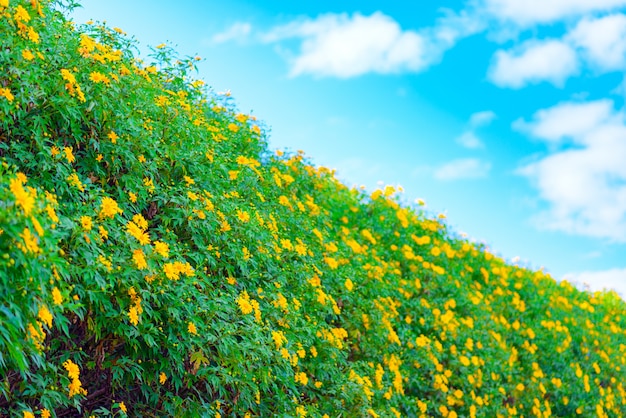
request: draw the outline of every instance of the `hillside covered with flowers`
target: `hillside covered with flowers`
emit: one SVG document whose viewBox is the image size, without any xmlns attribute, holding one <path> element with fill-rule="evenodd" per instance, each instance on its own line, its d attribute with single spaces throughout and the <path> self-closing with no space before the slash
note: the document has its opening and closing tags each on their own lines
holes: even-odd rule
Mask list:
<svg viewBox="0 0 626 418">
<path fill-rule="evenodd" d="M 134 45 L 119 29 L 96 24 L 77 26 L 64 17 L 71 2 L 59 0 L 0 0 L 0 416 L 39 417 L 175 416 L 414 417 L 582 416 L 617 417 L 626 413 L 626 304 L 614 293 L 587 293 L 540 272 L 510 264 L 481 246 L 460 238 L 446 227 L 444 220 L 402 202 L 400 191 L 390 186 L 370 193 L 344 186 L 329 170 L 312 165 L 303 155 L 269 151 L 263 125 L 252 116 L 238 113 L 228 95 L 216 95 L 192 77 L 197 57 L 180 58 L 166 44 L 155 47 L 149 64 L 133 57 Z"/>
</svg>

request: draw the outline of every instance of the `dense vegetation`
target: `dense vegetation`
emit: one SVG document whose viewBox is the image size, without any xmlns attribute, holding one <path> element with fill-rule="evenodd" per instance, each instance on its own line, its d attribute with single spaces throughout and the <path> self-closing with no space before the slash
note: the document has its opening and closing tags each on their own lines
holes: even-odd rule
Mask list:
<svg viewBox="0 0 626 418">
<path fill-rule="evenodd" d="M 403 204 L 393 186 L 369 194 L 343 185 L 327 169 L 314 167 L 300 154 L 270 153 L 262 125 L 253 117 L 236 113 L 229 97 L 215 95 L 190 77 L 196 58 L 178 58 L 167 45 L 156 46 L 149 65 L 133 57 L 133 44 L 120 30 L 93 23 L 78 27 L 63 16 L 67 2 L 0 0 L 0 416 L 79 416 L 429 416 L 442 417 L 551 416 L 620 416 L 626 412 L 626 304 L 613 293 L 583 293 L 565 282 L 557 283 L 545 273 L 508 264 L 482 247 L 454 236 L 440 218 L 429 218 L 422 209 Z"/>
</svg>

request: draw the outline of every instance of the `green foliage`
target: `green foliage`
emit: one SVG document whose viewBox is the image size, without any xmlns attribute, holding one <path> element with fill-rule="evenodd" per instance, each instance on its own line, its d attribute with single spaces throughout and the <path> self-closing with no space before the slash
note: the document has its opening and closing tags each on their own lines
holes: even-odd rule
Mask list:
<svg viewBox="0 0 626 418">
<path fill-rule="evenodd" d="M 75 27 L 60 11 L 72 2 L 0 0 L 0 295 L 0 415 L 39 416 L 417 416 L 619 416 L 626 411 L 626 305 L 614 293 L 583 293 L 542 273 L 510 265 L 482 248 L 453 236 L 441 219 L 431 219 L 419 208 L 401 204 L 398 192 L 391 186 L 368 195 L 339 183 L 328 169 L 313 167 L 301 154 L 269 153 L 262 126 L 253 117 L 236 113 L 228 96 L 217 96 L 192 79 L 196 57 L 179 58 L 166 44 L 155 47 L 150 65 L 133 58 L 134 44 L 119 30 L 96 24 Z"/>
</svg>

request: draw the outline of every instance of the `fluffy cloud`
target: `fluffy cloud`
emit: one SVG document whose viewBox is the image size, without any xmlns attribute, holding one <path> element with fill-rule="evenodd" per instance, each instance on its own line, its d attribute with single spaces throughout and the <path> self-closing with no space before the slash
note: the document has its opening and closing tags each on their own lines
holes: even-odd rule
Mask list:
<svg viewBox="0 0 626 418">
<path fill-rule="evenodd" d="M 482 161 L 478 159 L 470 158 L 465 159 L 457 159 L 443 165 L 435 170 L 434 177 L 439 180 L 445 180 L 472 179 L 486 177 L 491 167 L 490 163 Z"/>
<path fill-rule="evenodd" d="M 601 125 L 609 122 L 616 117 L 611 100 L 606 99 L 590 102 L 573 103 L 569 102 L 560 104 L 551 108 L 539 110 L 535 114 L 532 122 L 528 123 L 520 119 L 514 122 L 513 126 L 516 130 L 523 131 L 535 137 L 551 142 L 559 142 L 565 138 L 575 139 L 581 139 Z"/>
<path fill-rule="evenodd" d="M 520 88 L 528 84 L 546 81 L 561 87 L 568 77 L 578 74 L 581 68 L 589 68 L 598 73 L 626 70 L 626 15 L 618 13 L 600 17 L 586 17 L 577 22 L 573 28 L 559 39 L 528 41 L 511 50 L 500 50 L 495 53 L 489 72 L 489 79 L 495 84 L 501 87 Z"/>
<path fill-rule="evenodd" d="M 397 22 L 390 17 L 378 12 L 370 16 L 364 16 L 357 13 L 352 16 L 331 14 L 321 16 L 317 19 L 291 23 L 274 29 L 265 37 L 266 41 L 274 42 L 290 38 L 302 38 L 301 52 L 292 59 L 290 75 L 294 76 L 309 74 L 317 76 L 332 76 L 347 78 L 371 72 L 380 73 L 394 73 L 406 71 L 419 71 L 428 65 L 426 40 L 421 35 L 413 31 L 403 31 Z"/>
<path fill-rule="evenodd" d="M 531 122 L 516 122 L 514 127 L 551 143 L 571 144 L 554 151 L 545 157 L 523 167 L 519 172 L 531 179 L 548 208 L 535 219 L 541 228 L 565 231 L 569 233 L 609 239 L 626 243 L 626 135 L 625 114 L 614 110 L 612 101 L 603 100 L 589 103 L 563 103 L 549 109 L 538 111 Z"/>
<path fill-rule="evenodd" d="M 481 32 L 487 28 L 487 21 L 473 10 L 469 9 L 463 10 L 458 13 L 455 13 L 447 9 L 440 9 L 445 15 L 438 19 L 433 27 L 424 30 L 423 32 L 427 34 L 430 39 L 442 49 L 446 49 L 451 47 L 461 39 L 474 34 Z"/>
<path fill-rule="evenodd" d="M 510 51 L 499 50 L 495 54 L 488 76 L 493 83 L 501 87 L 520 88 L 530 83 L 537 83 L 543 81 L 548 81 L 558 86 L 562 86 L 565 80 L 570 76 L 578 73 L 579 69 L 578 59 L 575 50 L 568 44 L 559 40 L 536 41 L 532 40 L 520 45 L 516 50 Z"/>
<path fill-rule="evenodd" d="M 237 22 L 223 32 L 216 34 L 211 38 L 211 42 L 215 44 L 225 43 L 231 41 L 241 41 L 247 38 L 251 32 L 252 28 L 251 24 L 243 22 Z"/>
<path fill-rule="evenodd" d="M 618 9 L 626 6 L 626 0 L 511 0 L 485 0 L 480 3 L 480 8 L 490 15 L 500 20 L 508 21 L 520 26 L 530 26 L 542 23 L 551 23 L 557 21 L 599 12 L 605 12 Z"/>
<path fill-rule="evenodd" d="M 342 78 L 347 78 L 369 73 L 383 74 L 421 71 L 439 61 L 444 51 L 450 48 L 460 39 L 483 29 L 483 23 L 463 12 L 459 14 L 449 12 L 437 21 L 435 26 L 418 31 L 403 30 L 394 19 L 380 12 L 367 16 L 359 14 L 326 14 L 314 19 L 304 19 L 276 27 L 262 37 L 264 41 L 273 43 L 291 39 L 301 39 L 300 51 L 291 58 L 290 76 L 306 74 L 317 76 L 332 76 Z"/>
<path fill-rule="evenodd" d="M 594 19 L 586 18 L 580 21 L 576 26 L 566 37 L 566 39 L 581 49 L 583 56 L 589 65 L 601 71 L 611 71 L 624 69 L 626 66 L 626 15 L 620 14 L 616 14 Z"/>
<path fill-rule="evenodd" d="M 609 269 L 611 270 L 597 271 L 588 271 L 576 273 L 567 273 L 562 279 L 570 282 L 584 289 L 588 287 L 591 291 L 610 290 L 614 290 L 624 298 L 626 298 L 626 269 Z"/>
</svg>

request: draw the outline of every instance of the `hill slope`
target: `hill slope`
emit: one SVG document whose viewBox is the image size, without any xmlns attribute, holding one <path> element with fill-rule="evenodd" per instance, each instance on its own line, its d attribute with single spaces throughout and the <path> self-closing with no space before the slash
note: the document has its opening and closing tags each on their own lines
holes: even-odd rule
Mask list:
<svg viewBox="0 0 626 418">
<path fill-rule="evenodd" d="M 228 98 L 212 95 L 189 76 L 196 58 L 178 58 L 166 45 L 154 49 L 154 63 L 146 65 L 132 57 L 133 44 L 120 32 L 96 24 L 76 27 L 62 16 L 63 2 L 0 0 L 0 295 L 0 415 L 35 416 L 374 416 L 620 416 L 626 412 L 626 306 L 614 293 L 583 293 L 542 273 L 510 265 L 479 246 L 456 238 L 439 219 L 430 219 L 418 208 L 405 207 L 392 187 L 369 194 L 344 186 L 326 169 L 314 167 L 301 156 L 269 153 L 262 127 L 253 117 L 236 113 Z"/>
</svg>

